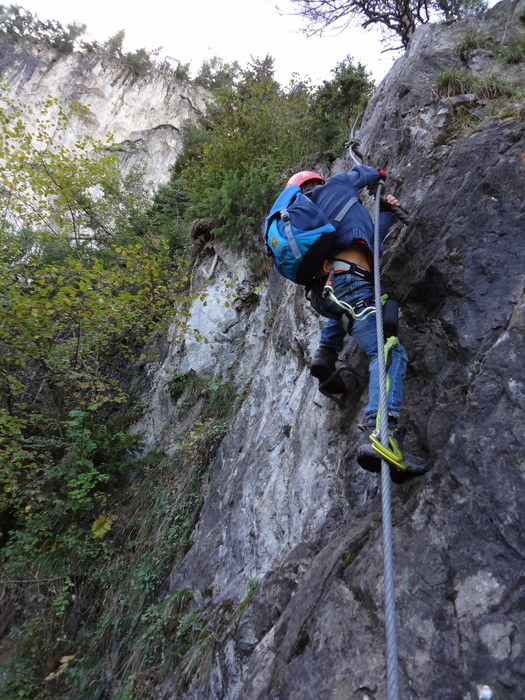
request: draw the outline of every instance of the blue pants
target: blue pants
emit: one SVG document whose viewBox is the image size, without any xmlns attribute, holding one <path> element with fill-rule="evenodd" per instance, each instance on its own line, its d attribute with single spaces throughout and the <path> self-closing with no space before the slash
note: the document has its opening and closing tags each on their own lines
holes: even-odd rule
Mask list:
<svg viewBox="0 0 525 700">
<path fill-rule="evenodd" d="M 351 331 L 351 335 L 370 359 L 369 370 L 369 395 L 365 413 L 366 418 L 375 417 L 378 411 L 379 399 L 378 351 L 375 313 L 360 321 L 354 320 Z M 391 361 L 388 371 L 389 383 L 389 391 L 387 397 L 387 407 L 389 415 L 398 417 L 403 399 L 403 378 L 406 370 L 407 360 L 406 352 L 400 343 L 391 349 Z M 333 290 L 336 297 L 340 300 L 352 305 L 360 301 L 373 298 L 373 290 L 370 283 L 352 274 L 338 274 L 333 277 Z M 330 319 L 321 332 L 320 345 L 335 348 L 339 353 L 342 349 L 346 333 L 338 320 Z M 325 298 L 321 304 L 330 312 L 342 311 L 334 302 Z"/>
</svg>

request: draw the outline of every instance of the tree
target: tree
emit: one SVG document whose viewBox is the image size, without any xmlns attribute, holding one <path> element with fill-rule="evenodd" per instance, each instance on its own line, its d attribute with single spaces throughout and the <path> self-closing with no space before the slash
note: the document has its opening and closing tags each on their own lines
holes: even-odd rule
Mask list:
<svg viewBox="0 0 525 700">
<path fill-rule="evenodd" d="M 65 29 L 59 22 L 52 20 L 42 21 L 35 15 L 19 6 L 12 5 L 8 7 L 0 5 L 0 34 L 14 40 L 30 37 L 43 42 L 61 53 L 70 53 L 82 44 L 82 39 L 86 30 L 86 25 L 75 22 L 69 23 Z"/>
<path fill-rule="evenodd" d="M 350 125 L 364 109 L 373 89 L 374 84 L 364 65 L 360 63 L 354 65 L 352 58 L 348 56 L 345 60 L 337 64 L 335 68 L 331 71 L 334 77 L 331 81 L 325 81 L 318 89 L 316 97 L 316 103 L 319 110 L 321 126 L 320 135 L 322 141 L 325 146 L 324 150 L 330 155 L 329 145 L 336 150 L 335 156 L 340 153 L 344 143 L 348 138 Z"/>
<path fill-rule="evenodd" d="M 110 55 L 118 57 L 122 57 L 122 52 L 123 44 L 125 37 L 125 30 L 121 29 L 116 34 L 109 38 L 107 40 L 103 45 L 103 49 Z"/>
<path fill-rule="evenodd" d="M 225 88 L 232 89 L 238 80 L 241 74 L 241 68 L 237 62 L 229 63 L 225 62 L 220 58 L 215 56 L 210 59 L 203 62 L 194 81 L 195 85 L 201 86 L 211 91 L 221 88 Z"/>
<path fill-rule="evenodd" d="M 206 114 L 197 124 L 187 124 L 183 131 L 183 150 L 173 169 L 170 186 L 176 194 L 177 209 L 176 218 L 191 220 L 193 225 L 202 224 L 198 230 L 227 238 L 233 243 L 255 226 L 267 212 L 268 206 L 293 172 L 312 167 L 316 163 L 340 155 L 349 134 L 349 121 L 363 109 L 374 85 L 362 64 L 355 66 L 349 56 L 333 70 L 334 78 L 319 88 L 312 87 L 309 82 L 295 77 L 285 89 L 274 78 L 273 58 L 268 55 L 261 59 L 253 59 L 233 85 L 221 80 L 215 89 Z M 159 202 L 159 217 L 163 211 L 174 211 L 166 202 Z M 221 69 L 223 63 L 218 59 L 207 66 Z"/>
<path fill-rule="evenodd" d="M 133 52 L 128 52 L 122 57 L 123 62 L 135 72 L 139 76 L 144 76 L 153 67 L 154 63 L 151 57 L 161 49 L 157 49 L 152 52 L 142 47 Z"/>
<path fill-rule="evenodd" d="M 268 81 L 268 82 L 273 80 L 275 71 L 274 63 L 274 59 L 271 55 L 267 54 L 264 59 L 251 57 L 251 63 L 248 64 L 248 68 L 245 72 L 245 78 L 248 78 L 255 82 Z"/>
<path fill-rule="evenodd" d="M 386 30 L 387 35 L 396 36 L 400 39 L 402 48 L 406 48 L 410 39 L 418 25 L 442 19 L 449 21 L 461 19 L 468 15 L 478 13 L 487 7 L 487 0 L 291 0 L 291 3 L 299 8 L 297 13 L 308 21 L 307 34 L 321 34 L 328 28 L 343 30 L 359 22 L 364 29 L 376 25 Z"/>
</svg>

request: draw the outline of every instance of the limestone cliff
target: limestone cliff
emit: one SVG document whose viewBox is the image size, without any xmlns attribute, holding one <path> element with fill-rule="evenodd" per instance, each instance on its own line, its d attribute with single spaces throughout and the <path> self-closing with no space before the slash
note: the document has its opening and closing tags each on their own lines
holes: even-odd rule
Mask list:
<svg viewBox="0 0 525 700">
<path fill-rule="evenodd" d="M 111 133 L 121 152 L 121 169 L 126 175 L 134 165 L 142 164 L 146 178 L 155 186 L 169 179 L 169 169 L 182 149 L 181 128 L 185 120 L 192 121 L 205 112 L 205 101 L 209 94 L 203 89 L 176 79 L 170 72 L 152 71 L 141 77 L 117 59 L 93 53 L 74 53 L 63 55 L 41 44 L 28 39 L 16 42 L 3 38 L 0 42 L 0 76 L 11 85 L 11 96 L 20 99 L 27 108 L 26 119 L 30 127 L 40 105 L 51 95 L 66 104 L 73 100 L 89 108 L 87 114 L 72 121 L 64 136 L 63 145 L 68 146 L 79 136 L 87 134 L 96 139 L 104 140 L 107 134 Z"/>
<path fill-rule="evenodd" d="M 406 53 L 379 86 L 365 114 L 360 134 L 365 161 L 389 171 L 388 188 L 400 197 L 412 216 L 412 225 L 392 230 L 383 264 L 384 285 L 402 305 L 401 338 L 409 355 L 403 421 L 408 429 L 408 450 L 427 457 L 432 467 L 426 476 L 392 487 L 401 698 L 405 700 L 517 700 L 525 696 L 524 625 L 525 377 L 522 356 L 525 325 L 524 280 L 524 201 L 525 133 L 523 105 L 509 97 L 507 110 L 494 119 L 490 98 L 473 92 L 441 97 L 433 88 L 439 73 L 455 71 L 485 79 L 498 76 L 524 89 L 524 63 L 504 67 L 499 52 L 512 41 L 525 38 L 522 3 L 502 1 L 480 21 L 419 27 Z M 225 699 L 383 700 L 386 696 L 381 514 L 378 479 L 356 467 L 354 451 L 366 393 L 365 359 L 350 341 L 341 360 L 356 372 L 343 408 L 319 393 L 308 369 L 322 322 L 307 305 L 300 289 L 271 275 L 268 286 L 259 290 L 246 254 L 236 254 L 209 242 L 196 263 L 195 285 L 206 278 L 207 306 L 196 300 L 192 309 L 194 324 L 212 342 L 207 347 L 188 338 L 183 346 L 170 336 L 164 342 L 161 361 L 151 364 L 150 410 L 138 426 L 153 444 L 170 450 L 176 439 L 175 407 L 165 384 L 172 372 L 188 370 L 234 382 L 243 397 L 213 467 L 204 504 L 188 555 L 171 574 L 171 589 L 188 587 L 194 594 L 193 604 L 220 633 L 211 655 L 190 684 L 181 681 L 182 664 L 159 698 Z M 470 31 L 487 40 L 459 53 L 454 50 Z M 219 303 L 228 284 L 234 301 L 226 310 Z M 341 158 L 331 172 L 352 166 L 350 158 Z M 257 580 L 258 588 L 247 598 L 247 583 Z M 237 615 L 227 614 L 243 601 Z"/>
</svg>

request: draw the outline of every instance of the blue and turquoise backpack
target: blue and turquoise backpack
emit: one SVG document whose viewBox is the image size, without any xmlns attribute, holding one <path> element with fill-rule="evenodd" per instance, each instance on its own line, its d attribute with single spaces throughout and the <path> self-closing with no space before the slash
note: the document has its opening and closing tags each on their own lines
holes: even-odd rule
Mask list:
<svg viewBox="0 0 525 700">
<path fill-rule="evenodd" d="M 275 266 L 281 275 L 295 283 L 306 286 L 310 285 L 313 279 L 330 253 L 336 231 L 335 227 L 318 206 L 302 193 L 299 186 L 293 185 L 284 189 L 275 202 L 268 216 L 265 220 L 264 235 L 268 254 L 273 258 Z M 341 221 L 353 205 L 359 200 L 353 196 L 343 207 L 335 219 L 336 224 Z"/>
<path fill-rule="evenodd" d="M 265 222 L 264 235 L 268 253 L 273 259 L 278 272 L 286 278 L 300 285 L 308 285 L 314 277 L 328 255 L 331 248 L 336 229 L 321 210 L 306 196 L 302 194 L 299 186 L 293 185 L 284 189 L 275 202 Z"/>
</svg>

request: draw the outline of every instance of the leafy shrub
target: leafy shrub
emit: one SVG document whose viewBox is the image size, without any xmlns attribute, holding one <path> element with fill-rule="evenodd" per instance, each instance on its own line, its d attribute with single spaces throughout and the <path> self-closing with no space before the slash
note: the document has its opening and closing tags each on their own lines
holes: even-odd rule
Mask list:
<svg viewBox="0 0 525 700">
<path fill-rule="evenodd" d="M 152 68 L 154 64 L 152 60 L 152 52 L 147 51 L 145 48 L 141 48 L 133 52 L 127 52 L 122 59 L 123 63 L 133 70 L 138 76 L 142 76 L 148 73 Z"/>
<path fill-rule="evenodd" d="M 222 88 L 232 89 L 242 73 L 240 65 L 236 61 L 230 64 L 217 57 L 212 58 L 203 62 L 193 83 L 212 91 Z"/>
</svg>

